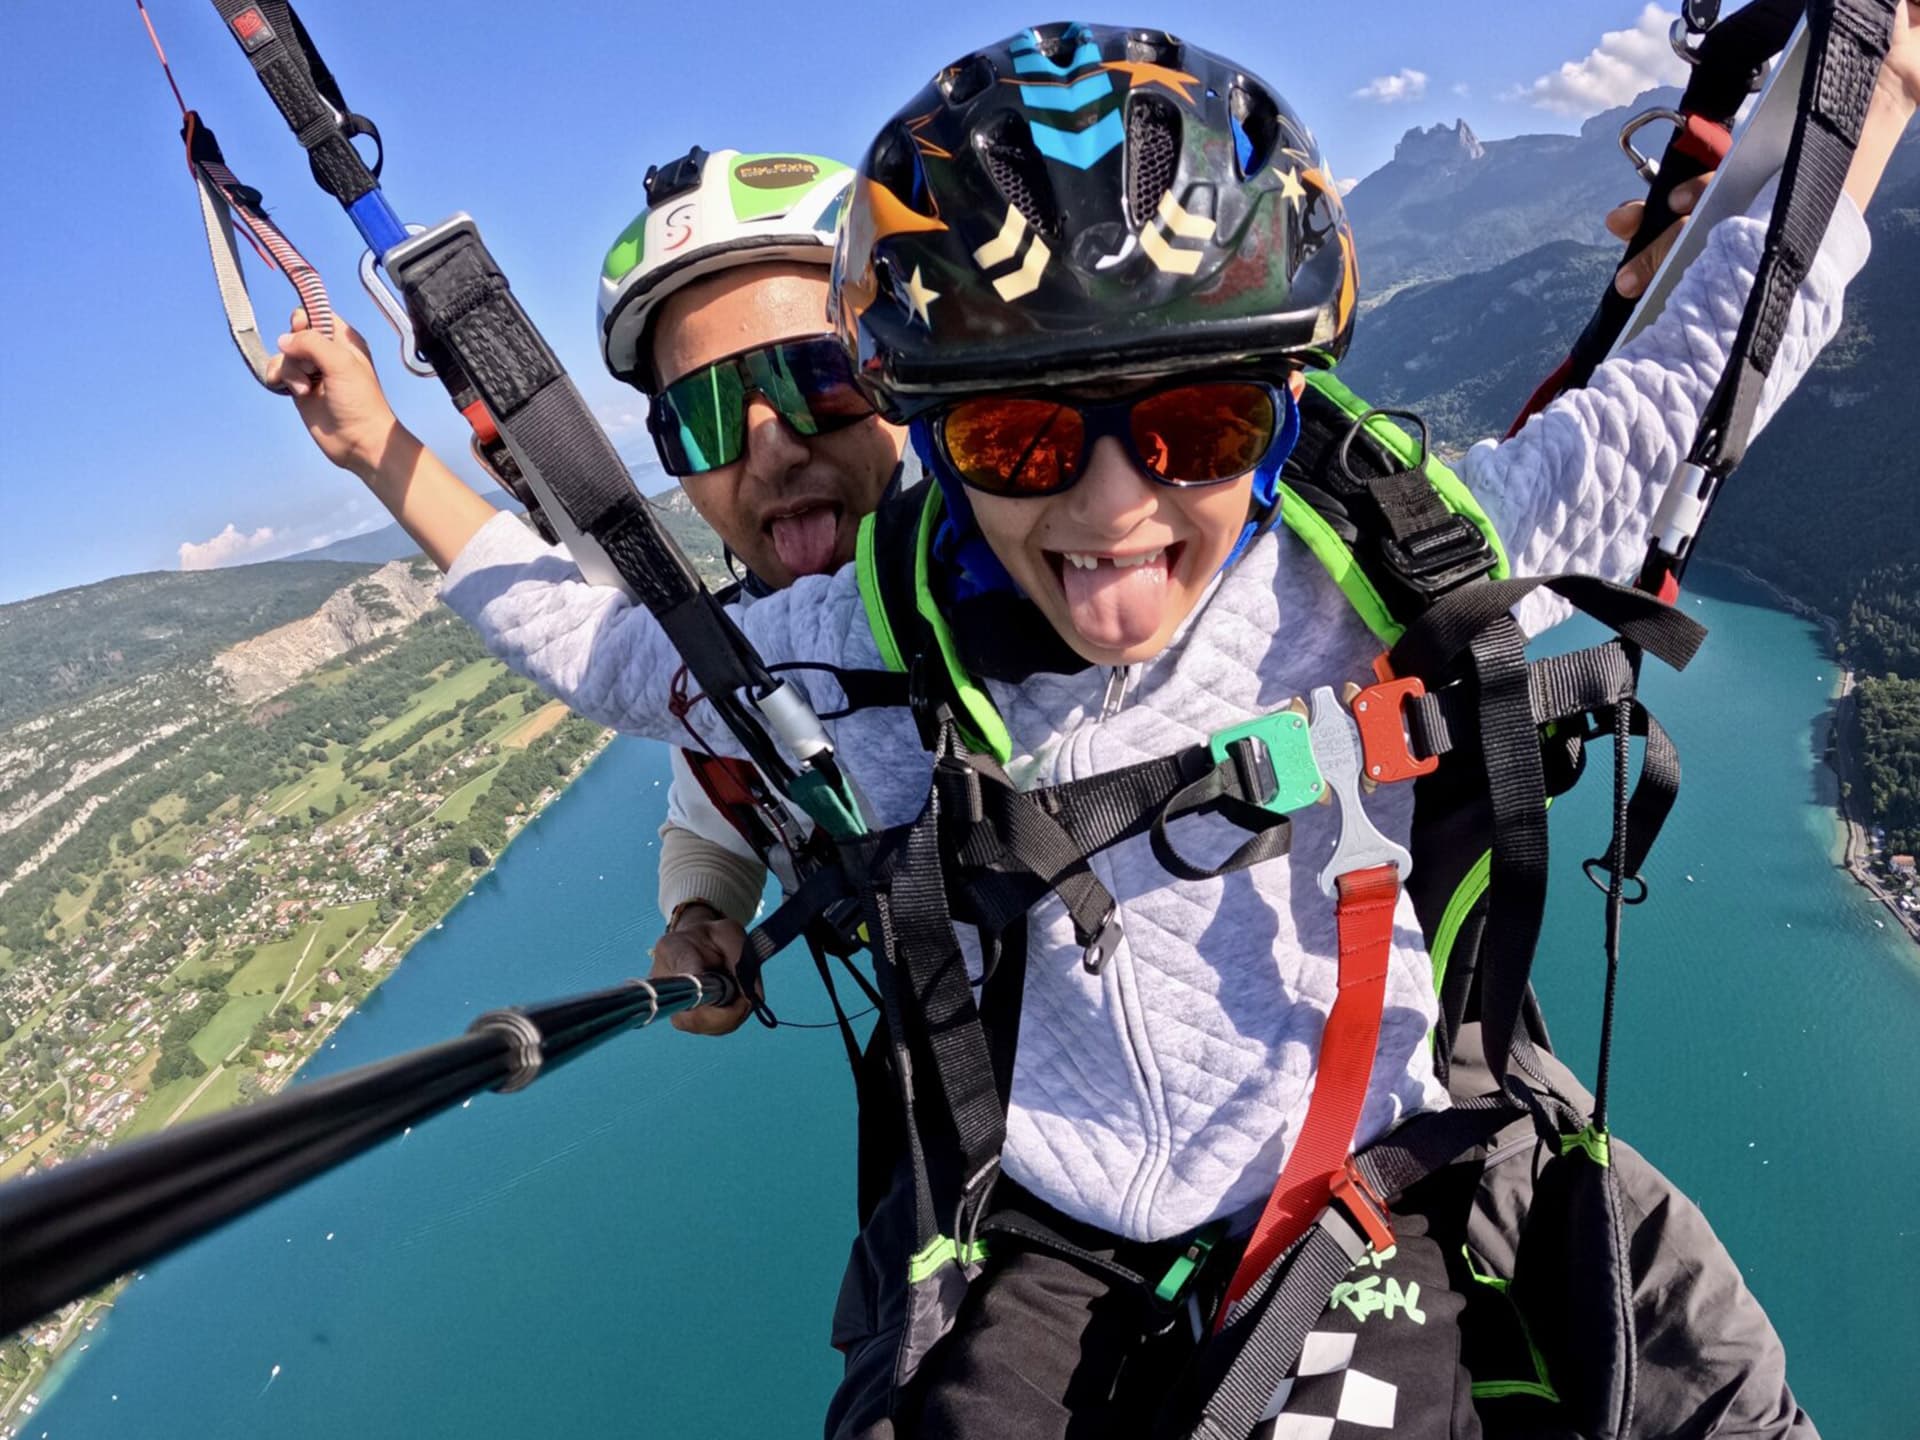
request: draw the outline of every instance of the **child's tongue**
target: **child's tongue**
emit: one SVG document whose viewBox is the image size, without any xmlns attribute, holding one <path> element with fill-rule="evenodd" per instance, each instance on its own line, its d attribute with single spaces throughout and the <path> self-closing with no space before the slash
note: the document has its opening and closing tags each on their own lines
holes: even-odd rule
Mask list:
<svg viewBox="0 0 1920 1440">
<path fill-rule="evenodd" d="M 1081 638 L 1101 648 L 1124 649 L 1152 641 L 1161 626 L 1167 591 L 1168 567 L 1165 552 L 1139 566 L 1121 568 L 1104 559 L 1093 569 L 1082 568 L 1062 557 L 1061 577 L 1069 614 Z"/>
<path fill-rule="evenodd" d="M 837 512 L 831 505 L 821 505 L 798 514 L 773 520 L 771 524 L 772 539 L 780 561 L 794 577 L 828 573 L 833 567 L 837 537 Z"/>
</svg>

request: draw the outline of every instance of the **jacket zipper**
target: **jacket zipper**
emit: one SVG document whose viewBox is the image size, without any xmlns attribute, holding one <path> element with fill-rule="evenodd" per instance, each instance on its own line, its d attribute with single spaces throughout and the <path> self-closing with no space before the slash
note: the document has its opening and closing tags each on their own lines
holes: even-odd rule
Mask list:
<svg viewBox="0 0 1920 1440">
<path fill-rule="evenodd" d="M 1109 671 L 1100 717 L 1102 721 L 1110 719 L 1117 713 L 1124 699 L 1130 672 L 1130 666 L 1117 666 Z"/>
</svg>

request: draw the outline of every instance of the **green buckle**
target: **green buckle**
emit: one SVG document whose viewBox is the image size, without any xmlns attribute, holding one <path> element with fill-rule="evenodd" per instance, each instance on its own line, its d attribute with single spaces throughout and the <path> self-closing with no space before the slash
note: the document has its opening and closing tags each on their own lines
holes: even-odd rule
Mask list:
<svg viewBox="0 0 1920 1440">
<path fill-rule="evenodd" d="M 1240 770 L 1243 786 L 1261 807 L 1282 815 L 1321 801 L 1329 792 L 1313 752 L 1307 715 L 1291 707 L 1215 733 L 1207 742 L 1216 764 L 1234 763 Z M 1233 753 L 1233 747 L 1246 740 L 1257 742 L 1250 752 Z"/>
<path fill-rule="evenodd" d="M 1190 1240 L 1185 1250 L 1174 1262 L 1155 1290 L 1156 1298 L 1167 1305 L 1178 1301 L 1195 1274 L 1204 1263 L 1214 1245 L 1225 1231 L 1224 1222 L 1216 1221 L 1194 1235 Z"/>
</svg>

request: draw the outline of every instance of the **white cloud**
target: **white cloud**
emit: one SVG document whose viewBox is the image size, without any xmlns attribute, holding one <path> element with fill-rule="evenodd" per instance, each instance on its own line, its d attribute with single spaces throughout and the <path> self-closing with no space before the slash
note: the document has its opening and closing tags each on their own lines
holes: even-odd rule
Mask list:
<svg viewBox="0 0 1920 1440">
<path fill-rule="evenodd" d="M 240 533 L 230 521 L 221 533 L 204 542 L 182 542 L 178 550 L 181 571 L 201 571 L 236 564 L 258 556 L 258 552 L 274 545 L 279 537 L 273 527 L 261 527 L 249 534 Z"/>
<path fill-rule="evenodd" d="M 1458 82 L 1451 87 L 1451 93 L 1457 97 L 1464 98 L 1470 98 L 1472 94 L 1472 86 L 1467 82 Z"/>
<path fill-rule="evenodd" d="M 1513 89 L 1506 96 L 1564 116 L 1585 117 L 1629 103 L 1640 94 L 1656 86 L 1684 84 L 1688 69 L 1671 48 L 1668 35 L 1676 14 L 1649 2 L 1632 29 L 1606 32 L 1599 45 L 1581 60 L 1565 62 L 1555 72 Z"/>
<path fill-rule="evenodd" d="M 1426 73 L 1410 68 L 1404 68 L 1396 74 L 1376 78 L 1352 93 L 1352 98 L 1384 104 L 1407 102 L 1419 99 L 1425 95 L 1429 78 Z"/>
<path fill-rule="evenodd" d="M 1358 177 L 1340 179 L 1336 184 L 1340 194 L 1344 196 L 1352 192 L 1360 182 Z"/>
</svg>

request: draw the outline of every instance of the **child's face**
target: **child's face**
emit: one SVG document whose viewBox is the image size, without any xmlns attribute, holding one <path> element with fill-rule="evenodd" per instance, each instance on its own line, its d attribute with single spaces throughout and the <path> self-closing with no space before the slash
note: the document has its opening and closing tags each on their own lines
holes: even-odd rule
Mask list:
<svg viewBox="0 0 1920 1440">
<path fill-rule="evenodd" d="M 1035 498 L 1007 498 L 974 491 L 968 495 L 981 532 L 1005 568 L 1074 651 L 1094 665 L 1121 666 L 1151 659 L 1165 649 L 1196 607 L 1233 548 L 1248 519 L 1252 473 L 1213 485 L 1179 488 L 1156 483 L 1139 470 L 1117 438 L 1096 440 L 1081 481 L 1060 494 Z"/>
</svg>

